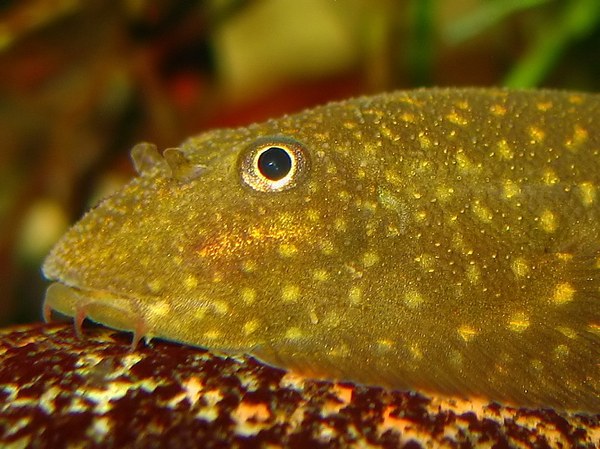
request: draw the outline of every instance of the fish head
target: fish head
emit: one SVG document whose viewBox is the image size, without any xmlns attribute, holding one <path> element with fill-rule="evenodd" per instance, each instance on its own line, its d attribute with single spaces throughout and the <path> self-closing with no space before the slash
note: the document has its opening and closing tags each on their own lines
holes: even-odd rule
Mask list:
<svg viewBox="0 0 600 449">
<path fill-rule="evenodd" d="M 401 235 L 403 223 L 370 222 L 379 207 L 371 199 L 378 194 L 374 176 L 360 159 L 368 142 L 358 151 L 360 132 L 354 123 L 363 119 L 358 110 L 344 106 L 334 114 L 320 108 L 306 113 L 243 128 L 211 131 L 189 140 L 179 149 L 166 149 L 161 157 L 153 146 L 141 143 L 131 152 L 139 175 L 117 193 L 100 202 L 66 233 L 49 254 L 42 269 L 47 278 L 54 281 L 46 296 L 46 307 L 71 316 L 84 316 L 112 327 L 228 351 L 245 351 L 262 344 L 276 344 L 311 334 L 315 327 L 327 332 L 343 324 L 339 312 L 348 309 L 348 298 L 361 292 L 351 288 L 377 256 L 367 250 L 375 232 Z M 340 122 L 339 113 L 347 117 Z"/>
</svg>

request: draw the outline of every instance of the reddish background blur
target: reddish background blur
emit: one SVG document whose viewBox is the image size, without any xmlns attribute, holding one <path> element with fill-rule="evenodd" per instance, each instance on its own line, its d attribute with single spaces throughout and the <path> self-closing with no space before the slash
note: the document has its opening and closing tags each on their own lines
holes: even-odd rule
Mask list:
<svg viewBox="0 0 600 449">
<path fill-rule="evenodd" d="M 202 1 L 0 0 L 0 290 L 0 325 L 38 320 L 45 286 L 39 268 L 44 256 L 63 231 L 97 200 L 122 185 L 133 174 L 127 150 L 142 139 L 166 148 L 210 127 L 243 125 L 331 100 L 359 94 L 424 85 L 477 85 L 548 86 L 597 91 L 600 85 L 600 3 L 596 0 L 495 0 L 419 0 L 222 0 Z"/>
</svg>

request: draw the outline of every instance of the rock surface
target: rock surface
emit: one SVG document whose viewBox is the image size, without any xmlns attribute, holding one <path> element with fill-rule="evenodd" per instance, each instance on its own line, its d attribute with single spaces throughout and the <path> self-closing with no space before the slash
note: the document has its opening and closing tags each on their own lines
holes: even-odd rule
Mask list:
<svg viewBox="0 0 600 449">
<path fill-rule="evenodd" d="M 99 327 L 85 327 L 85 340 L 76 339 L 72 326 L 64 324 L 33 324 L 0 331 L 0 446 L 16 448 L 118 447 L 147 448 L 159 447 L 252 448 L 258 447 L 325 448 L 365 447 L 374 448 L 459 448 L 478 447 L 559 448 L 592 448 L 600 446 L 600 415 L 574 414 L 549 410 L 517 409 L 496 404 L 428 397 L 414 392 L 398 392 L 349 384 L 313 381 L 263 365 L 250 358 L 220 356 L 200 349 L 158 341 L 140 345 L 131 353 L 129 335 Z"/>
</svg>

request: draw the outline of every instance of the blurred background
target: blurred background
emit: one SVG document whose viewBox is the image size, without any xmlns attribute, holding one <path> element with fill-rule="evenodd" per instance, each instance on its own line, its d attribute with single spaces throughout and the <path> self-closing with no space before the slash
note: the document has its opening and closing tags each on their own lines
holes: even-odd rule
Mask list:
<svg viewBox="0 0 600 449">
<path fill-rule="evenodd" d="M 185 138 L 209 128 L 243 125 L 332 100 L 382 91 L 427 86 L 501 85 L 517 87 L 554 87 L 598 92 L 600 85 L 600 0 L 207 0 L 203 1 L 129 0 L 0 0 L 0 326 L 39 320 L 45 286 L 39 269 L 44 256 L 66 228 L 96 201 L 124 184 L 133 174 L 128 151 L 138 141 L 151 141 L 161 149 L 178 145 Z"/>
</svg>

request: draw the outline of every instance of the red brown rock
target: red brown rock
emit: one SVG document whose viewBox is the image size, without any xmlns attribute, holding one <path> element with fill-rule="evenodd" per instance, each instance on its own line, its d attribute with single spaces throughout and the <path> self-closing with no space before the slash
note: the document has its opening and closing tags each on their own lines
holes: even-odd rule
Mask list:
<svg viewBox="0 0 600 449">
<path fill-rule="evenodd" d="M 219 356 L 201 349 L 159 341 L 130 350 L 130 336 L 101 327 L 85 328 L 85 340 L 77 339 L 71 326 L 63 324 L 34 324 L 0 331 L 0 446 L 17 448 L 106 447 L 152 448 L 157 447 L 254 448 L 258 447 L 325 448 L 367 447 L 372 448 L 470 448 L 571 448 L 596 448 L 600 443 L 600 415 L 573 414 L 551 410 L 517 409 L 500 405 L 428 397 L 414 392 L 398 392 L 349 384 L 312 381 L 261 364 L 251 358 Z"/>
</svg>

